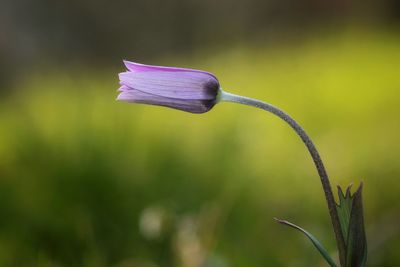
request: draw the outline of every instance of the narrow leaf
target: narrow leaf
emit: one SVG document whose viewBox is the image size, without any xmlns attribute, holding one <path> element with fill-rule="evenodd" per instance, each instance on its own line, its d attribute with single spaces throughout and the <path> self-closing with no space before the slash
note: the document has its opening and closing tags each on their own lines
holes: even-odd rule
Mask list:
<svg viewBox="0 0 400 267">
<path fill-rule="evenodd" d="M 349 224 L 347 243 L 347 247 L 346 264 L 347 267 L 364 267 L 367 259 L 367 243 L 366 239 L 364 223 L 363 214 L 362 191 L 363 184 L 361 183 L 358 189 L 353 196 L 351 212 Z"/>
<path fill-rule="evenodd" d="M 335 263 L 327 251 L 322 245 L 315 237 L 305 230 L 298 226 L 294 224 L 287 221 L 274 218 L 277 222 L 281 224 L 286 225 L 300 231 L 301 232 L 307 236 L 313 244 L 318 250 L 331 267 L 336 267 L 336 265 Z"/>
<path fill-rule="evenodd" d="M 350 217 L 352 206 L 353 198 L 350 193 L 351 185 L 347 188 L 345 196 L 344 194 L 341 187 L 339 185 L 338 187 L 339 203 L 337 206 L 337 210 L 340 224 L 343 236 L 345 240 L 347 240 L 348 234 L 349 225 Z"/>
</svg>

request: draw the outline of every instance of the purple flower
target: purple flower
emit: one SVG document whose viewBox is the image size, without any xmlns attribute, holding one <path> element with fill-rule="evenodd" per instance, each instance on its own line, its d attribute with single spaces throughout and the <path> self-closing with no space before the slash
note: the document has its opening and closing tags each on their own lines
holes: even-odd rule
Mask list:
<svg viewBox="0 0 400 267">
<path fill-rule="evenodd" d="M 167 67 L 145 65 L 127 61 L 123 61 L 128 70 L 119 74 L 120 86 L 117 100 L 163 106 L 177 109 L 193 113 L 203 113 L 209 111 L 217 102 L 217 96 L 220 89 L 219 83 L 217 79 L 213 74 L 203 71 L 190 69 Z"/>
</svg>

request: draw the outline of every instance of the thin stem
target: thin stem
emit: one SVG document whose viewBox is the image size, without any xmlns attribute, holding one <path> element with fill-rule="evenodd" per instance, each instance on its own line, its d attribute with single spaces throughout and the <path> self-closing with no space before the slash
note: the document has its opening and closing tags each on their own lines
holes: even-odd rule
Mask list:
<svg viewBox="0 0 400 267">
<path fill-rule="evenodd" d="M 314 162 L 320 178 L 325 195 L 332 223 L 339 252 L 340 263 L 344 264 L 345 260 L 345 243 L 341 228 L 334 198 L 328 176 L 322 160 L 314 144 L 311 139 L 300 125 L 286 113 L 280 109 L 270 104 L 254 99 L 225 92 L 221 90 L 219 98 L 220 101 L 232 102 L 255 107 L 268 111 L 279 117 L 292 127 L 294 131 L 298 134 L 306 146 Z"/>
</svg>

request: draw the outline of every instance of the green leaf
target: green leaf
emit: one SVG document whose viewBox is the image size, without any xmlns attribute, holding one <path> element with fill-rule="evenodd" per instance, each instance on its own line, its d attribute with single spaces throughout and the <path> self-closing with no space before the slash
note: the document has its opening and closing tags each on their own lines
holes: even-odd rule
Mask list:
<svg viewBox="0 0 400 267">
<path fill-rule="evenodd" d="M 337 206 L 337 210 L 339 218 L 339 220 L 342 232 L 344 239 L 347 240 L 348 234 L 349 225 L 350 217 L 352 206 L 353 198 L 350 193 L 350 190 L 352 185 L 351 185 L 347 188 L 345 196 L 344 194 L 341 187 L 339 185 L 338 187 L 339 203 Z"/>
<path fill-rule="evenodd" d="M 365 266 L 367 255 L 367 246 L 363 216 L 362 193 L 362 182 L 356 192 L 352 196 L 350 192 L 351 184 L 346 190 L 346 195 L 344 195 L 342 189 L 338 185 L 339 204 L 337 205 L 337 209 L 340 223 L 343 236 L 345 240 L 346 250 L 345 254 L 346 256 L 345 267 L 361 267 Z"/>
<path fill-rule="evenodd" d="M 275 218 L 276 221 L 281 224 L 286 225 L 300 231 L 301 232 L 307 236 L 313 244 L 318 250 L 331 267 L 336 267 L 336 265 L 332 258 L 330 256 L 328 252 L 316 238 L 308 232 L 300 227 L 294 224 L 284 220 L 282 220 Z"/>
<path fill-rule="evenodd" d="M 362 191 L 363 184 L 361 183 L 358 189 L 354 194 L 352 198 L 352 204 L 348 230 L 346 255 L 346 267 L 364 267 L 367 259 L 367 243 L 366 239 L 364 223 L 363 214 Z"/>
</svg>

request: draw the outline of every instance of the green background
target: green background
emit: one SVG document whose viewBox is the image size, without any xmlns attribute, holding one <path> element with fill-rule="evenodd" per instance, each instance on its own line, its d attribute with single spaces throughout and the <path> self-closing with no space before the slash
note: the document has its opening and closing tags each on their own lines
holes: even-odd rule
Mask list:
<svg viewBox="0 0 400 267">
<path fill-rule="evenodd" d="M 67 62 L 67 66 L 50 61 L 32 64 L 29 70 L 13 71 L 12 80 L 4 82 L 0 104 L 0 266 L 96 266 L 135 267 L 180 266 L 185 267 L 218 266 L 326 266 L 319 254 L 304 236 L 275 222 L 273 217 L 290 220 L 314 234 L 336 258 L 334 240 L 324 197 L 317 173 L 303 144 L 291 129 L 273 115 L 248 107 L 226 103 L 219 104 L 206 114 L 196 115 L 160 107 L 128 104 L 115 101 L 118 85 L 117 73 L 124 70 L 120 56 L 111 64 L 88 64 Z M 240 40 L 231 44 L 201 47 L 149 57 L 145 63 L 186 67 L 208 70 L 218 77 L 224 90 L 266 101 L 284 109 L 302 125 L 313 139 L 325 162 L 333 186 L 364 183 L 364 204 L 369 253 L 368 266 L 400 266 L 400 206 L 399 202 L 400 182 L 399 102 L 400 98 L 400 36 L 395 29 L 384 27 L 367 27 L 363 24 L 330 31 L 309 30 L 303 37 L 273 42 Z"/>
</svg>

